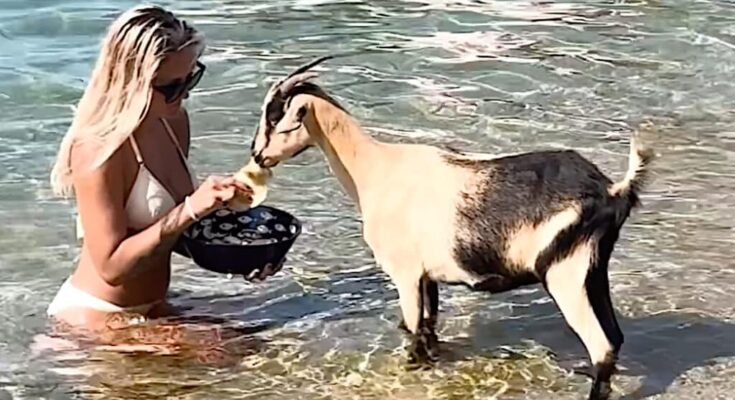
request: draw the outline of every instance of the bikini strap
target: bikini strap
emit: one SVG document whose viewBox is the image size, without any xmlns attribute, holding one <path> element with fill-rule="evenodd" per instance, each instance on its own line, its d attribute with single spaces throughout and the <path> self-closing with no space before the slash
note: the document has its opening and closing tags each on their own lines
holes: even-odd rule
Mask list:
<svg viewBox="0 0 735 400">
<path fill-rule="evenodd" d="M 137 142 L 132 134 L 131 134 L 129 138 L 133 150 L 138 164 L 142 165 L 143 164 L 143 160 L 142 155 L 138 146 Z"/>
<path fill-rule="evenodd" d="M 166 119 L 162 118 L 161 119 L 165 129 L 166 130 L 178 151 L 180 155 L 185 162 L 186 164 L 187 159 L 174 132 L 172 128 Z"/>
</svg>

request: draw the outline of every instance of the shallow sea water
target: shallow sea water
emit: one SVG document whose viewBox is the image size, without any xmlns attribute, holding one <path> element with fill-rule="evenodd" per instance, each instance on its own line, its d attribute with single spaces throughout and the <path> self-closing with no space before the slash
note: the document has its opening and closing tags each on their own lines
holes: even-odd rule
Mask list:
<svg viewBox="0 0 735 400">
<path fill-rule="evenodd" d="M 204 32 L 208 40 L 206 76 L 187 103 L 192 123 L 192 164 L 201 175 L 233 172 L 247 160 L 248 147 L 264 92 L 272 81 L 297 65 L 323 54 L 345 55 L 324 64 L 319 83 L 339 99 L 368 130 L 382 140 L 430 143 L 499 154 L 543 148 L 576 148 L 616 180 L 625 170 L 629 132 L 643 123 L 653 126 L 644 137 L 659 155 L 654 178 L 643 197 L 644 206 L 628 220 L 610 266 L 613 298 L 626 339 L 614 383 L 615 397 L 665 399 L 735 399 L 735 250 L 735 130 L 735 6 L 727 1 L 592 1 L 580 2 L 480 1 L 202 1 L 161 1 Z M 439 333 L 444 342 L 441 362 L 432 371 L 404 371 L 404 338 L 396 326 L 400 316 L 396 292 L 360 238 L 359 218 L 316 149 L 277 169 L 267 203 L 296 214 L 305 227 L 282 273 L 258 285 L 206 272 L 182 257 L 175 257 L 172 302 L 193 312 L 224 317 L 251 331 L 203 354 L 163 355 L 121 354 L 90 347 L 56 353 L 38 352 L 38 339 L 48 333 L 44 309 L 73 267 L 79 250 L 74 239 L 74 204 L 52 197 L 48 183 L 49 168 L 93 64 L 104 29 L 115 15 L 136 2 L 119 0 L 96 1 L 0 0 L 0 217 L 4 228 L 0 232 L 0 399 L 74 398 L 371 399 L 576 399 L 585 397 L 591 381 L 571 370 L 586 361 L 586 354 L 546 294 L 538 286 L 498 296 L 442 286 Z M 192 340 L 207 344 L 212 332 L 193 333 Z"/>
</svg>

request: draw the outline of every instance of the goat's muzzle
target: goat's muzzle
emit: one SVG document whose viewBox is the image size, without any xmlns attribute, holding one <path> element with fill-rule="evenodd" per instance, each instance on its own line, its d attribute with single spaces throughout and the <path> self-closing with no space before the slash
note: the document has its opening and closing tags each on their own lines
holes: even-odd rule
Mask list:
<svg viewBox="0 0 735 400">
<path fill-rule="evenodd" d="M 261 152 L 253 152 L 252 157 L 256 164 L 262 168 L 271 168 L 275 167 L 278 163 L 279 162 L 268 157 L 263 157 Z"/>
</svg>

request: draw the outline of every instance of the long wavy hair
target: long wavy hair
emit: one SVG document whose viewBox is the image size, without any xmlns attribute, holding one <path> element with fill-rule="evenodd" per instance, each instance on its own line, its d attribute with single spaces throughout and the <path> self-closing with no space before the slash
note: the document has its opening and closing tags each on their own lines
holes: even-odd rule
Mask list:
<svg viewBox="0 0 735 400">
<path fill-rule="evenodd" d="M 110 26 L 103 41 L 100 53 L 89 83 L 77 106 L 73 121 L 61 142 L 57 158 L 51 172 L 51 186 L 56 195 L 67 197 L 73 193 L 71 153 L 76 143 L 95 141 L 95 152 L 88 163 L 84 163 L 82 167 L 94 169 L 103 164 L 138 127 L 148 112 L 152 96 L 152 85 L 159 67 L 167 55 L 192 45 L 197 46 L 199 52 L 203 51 L 204 43 L 202 35 L 184 21 L 177 18 L 170 12 L 160 7 L 147 5 L 133 8 L 120 15 Z"/>
</svg>

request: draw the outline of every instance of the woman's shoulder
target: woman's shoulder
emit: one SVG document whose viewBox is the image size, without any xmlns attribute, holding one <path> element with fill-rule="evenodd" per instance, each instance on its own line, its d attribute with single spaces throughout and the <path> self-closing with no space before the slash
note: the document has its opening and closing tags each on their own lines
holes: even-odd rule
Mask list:
<svg viewBox="0 0 735 400">
<path fill-rule="evenodd" d="M 176 114 L 168 118 L 168 119 L 172 124 L 175 123 L 188 123 L 188 113 L 185 107 L 182 105 L 179 110 Z"/>
<path fill-rule="evenodd" d="M 77 179 L 82 178 L 91 174 L 99 174 L 103 176 L 114 176 L 127 178 L 127 171 L 137 164 L 134 153 L 131 147 L 124 144 L 124 143 L 116 147 L 103 162 L 99 162 L 100 158 L 105 156 L 105 152 L 110 151 L 103 143 L 93 140 L 86 141 L 75 141 L 71 148 L 70 161 L 73 176 Z"/>
<path fill-rule="evenodd" d="M 174 116 L 168 118 L 168 120 L 181 145 L 183 151 L 188 155 L 188 152 L 190 140 L 190 123 L 188 113 L 186 109 L 182 106 L 178 113 Z"/>
</svg>

